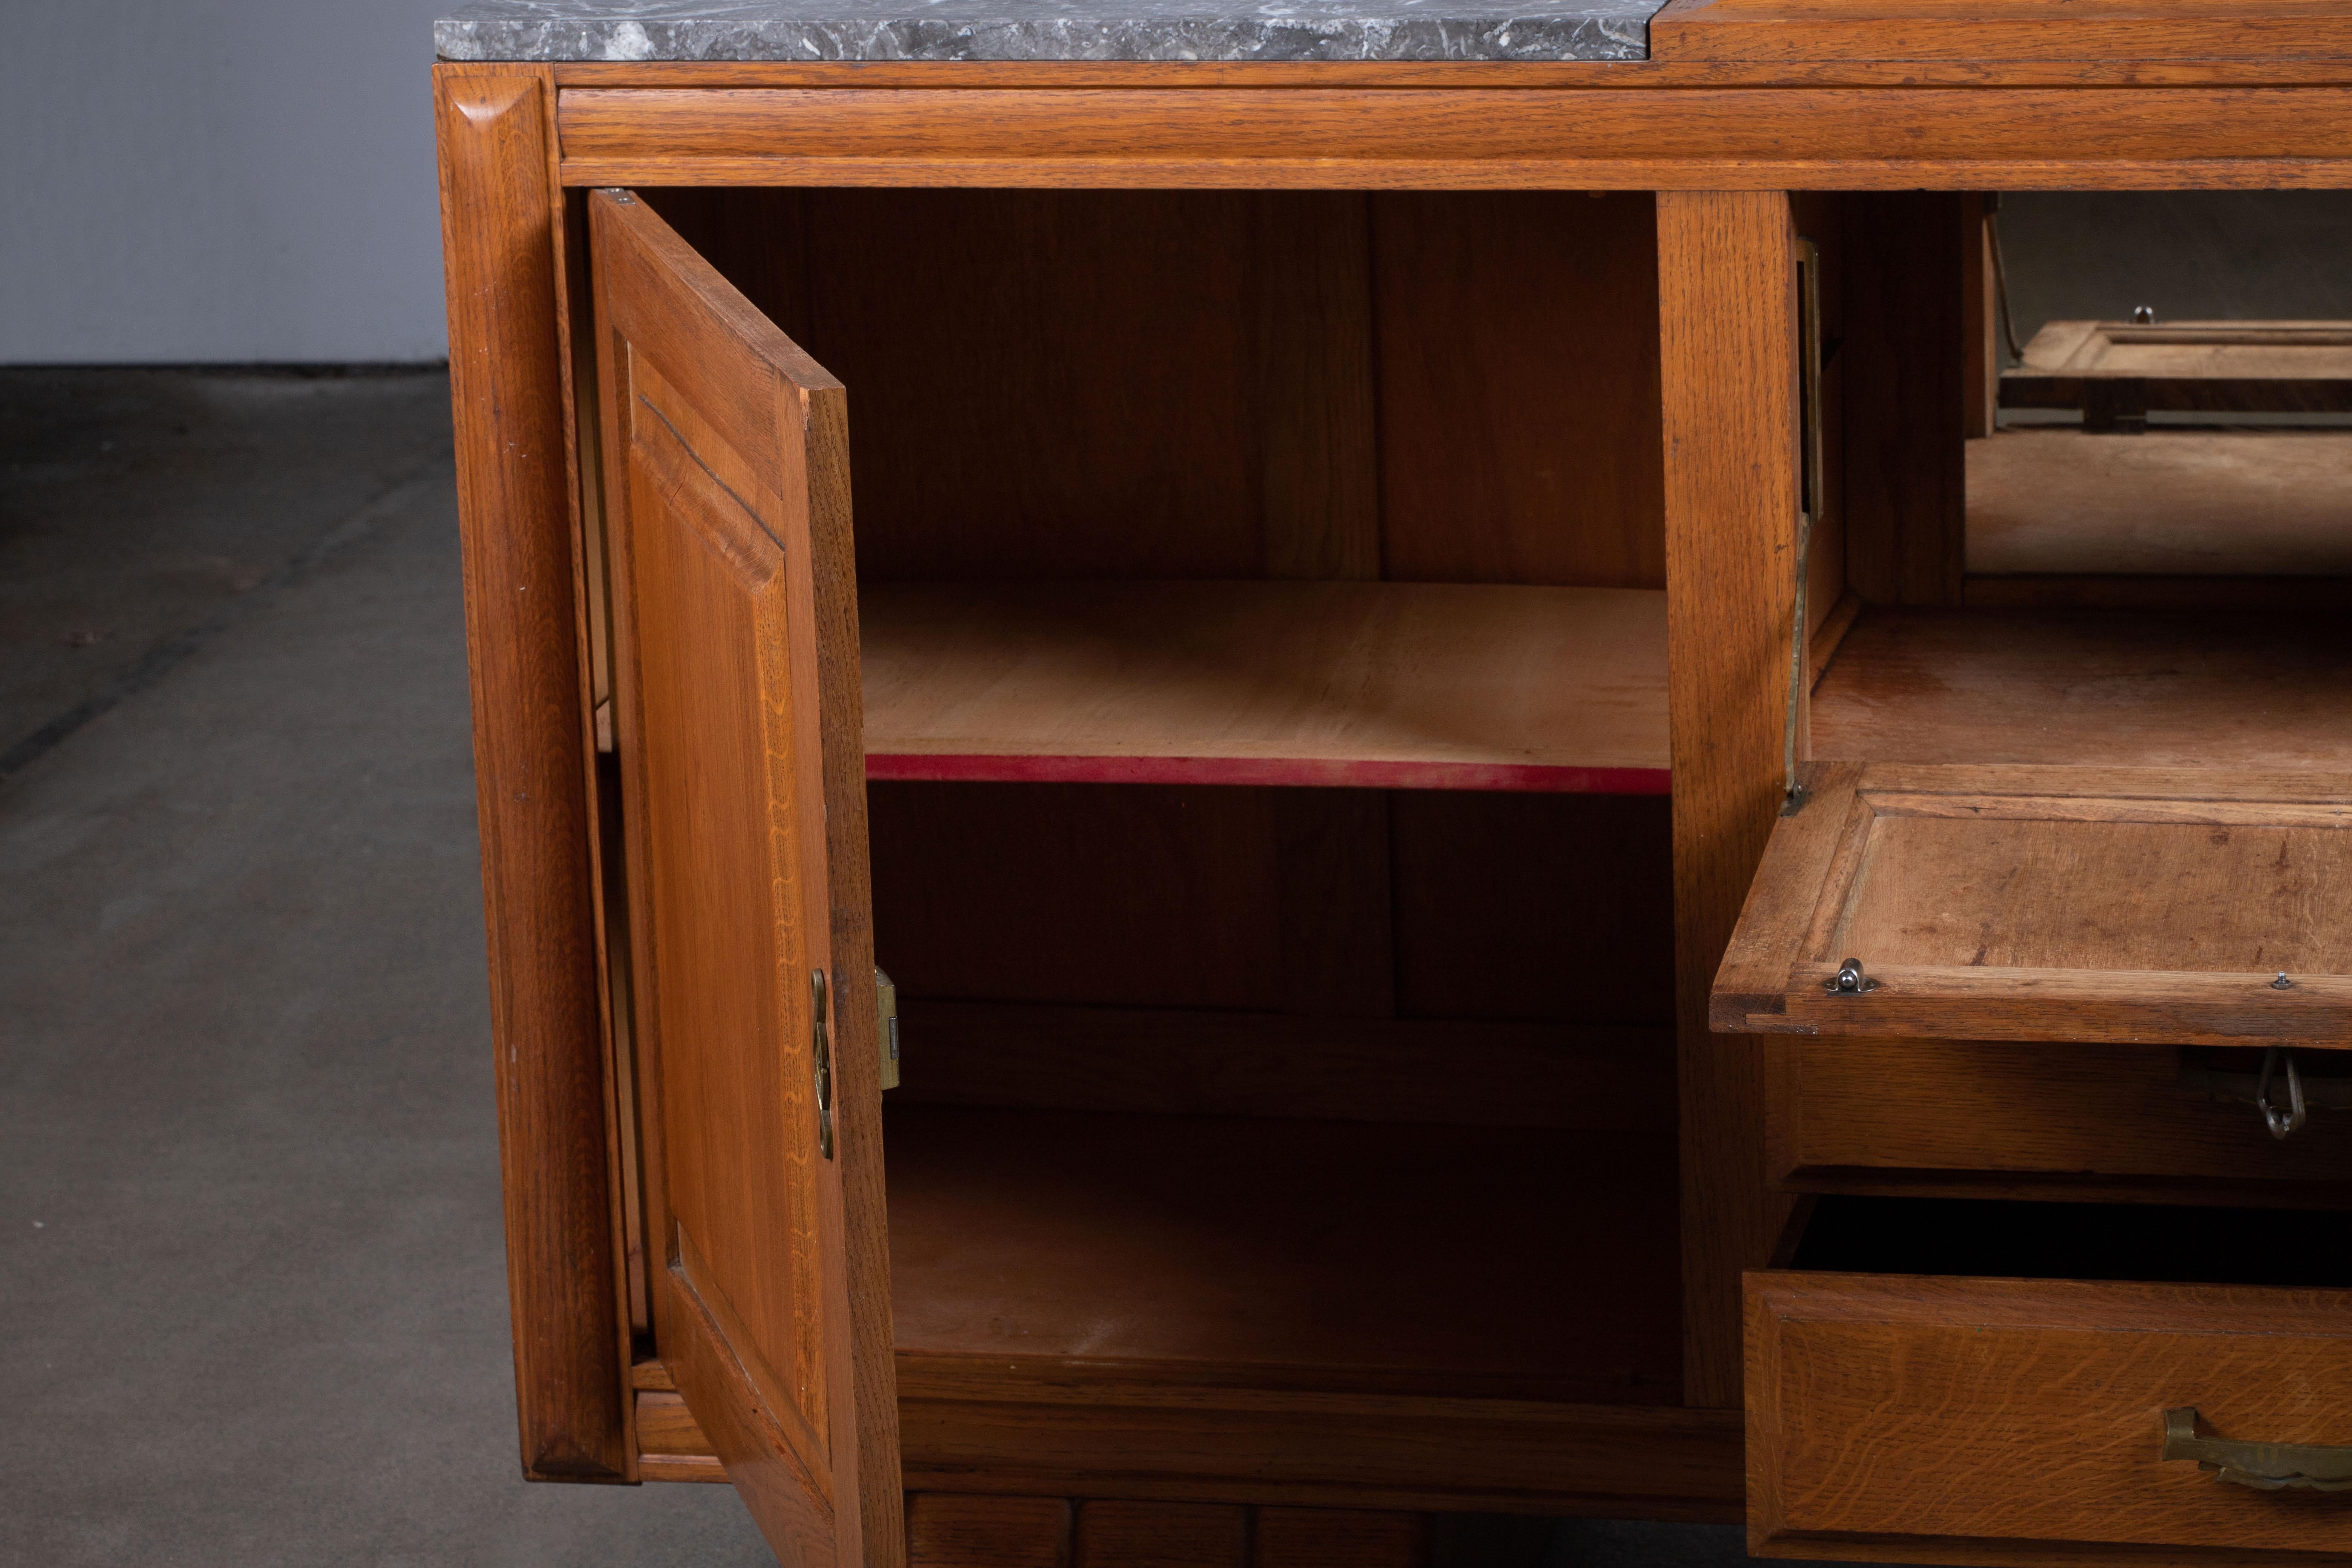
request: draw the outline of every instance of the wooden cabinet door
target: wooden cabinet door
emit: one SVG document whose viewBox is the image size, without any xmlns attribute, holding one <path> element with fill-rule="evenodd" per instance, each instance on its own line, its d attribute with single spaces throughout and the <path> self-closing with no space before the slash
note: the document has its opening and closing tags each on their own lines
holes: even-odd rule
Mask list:
<svg viewBox="0 0 2352 1568">
<path fill-rule="evenodd" d="M 2352 778 L 2313 772 L 2252 775 L 2146 770 L 1835 763 L 1811 765 L 1803 808 L 1778 822 L 1713 989 L 1710 1022 L 1717 1030 L 1979 1040 L 2352 1047 Z"/>
<path fill-rule="evenodd" d="M 786 1564 L 895 1564 L 903 1555 L 880 1142 L 878 1058 L 869 909 L 845 390 L 757 311 L 640 200 L 604 190 L 589 197 L 604 500 L 611 558 L 616 747 L 621 768 L 632 998 L 642 1078 L 647 1251 L 656 1261 L 651 1311 L 658 1352 L 776 1552 Z"/>
</svg>

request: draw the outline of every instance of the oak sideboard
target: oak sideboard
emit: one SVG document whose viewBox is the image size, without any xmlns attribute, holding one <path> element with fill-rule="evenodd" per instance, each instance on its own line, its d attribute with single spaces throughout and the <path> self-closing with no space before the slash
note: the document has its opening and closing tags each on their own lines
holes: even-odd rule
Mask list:
<svg viewBox="0 0 2352 1568">
<path fill-rule="evenodd" d="M 491 0 L 437 28 L 434 69 L 520 1457 L 543 1480 L 730 1482 L 788 1564 L 1127 1563 L 1404 1568 L 1446 1511 L 1744 1521 L 1759 1555 L 1931 1563 L 2274 1563 L 2352 1559 L 2352 511 L 2333 512 L 2342 448 L 2264 436 L 2248 516 L 2306 497 L 2320 552 L 2279 568 L 2217 543 L 2148 564 L 2214 457 L 2160 425 L 2166 377 L 2224 388 L 2194 408 L 2298 376 L 2332 407 L 2348 335 L 2311 322 L 2238 331 L 2221 350 L 2158 323 L 2106 323 L 2099 366 L 2009 372 L 2010 401 L 2080 405 L 2080 427 L 2004 433 L 2001 193 L 2352 186 L 2352 0 L 1351 0 L 1221 12 L 1167 0 Z M 2114 556 L 1985 568 L 1969 491 L 2004 460 L 2063 530 L 2071 475 L 2119 449 L 2158 452 L 2176 474 L 2115 510 L 2156 520 Z"/>
</svg>

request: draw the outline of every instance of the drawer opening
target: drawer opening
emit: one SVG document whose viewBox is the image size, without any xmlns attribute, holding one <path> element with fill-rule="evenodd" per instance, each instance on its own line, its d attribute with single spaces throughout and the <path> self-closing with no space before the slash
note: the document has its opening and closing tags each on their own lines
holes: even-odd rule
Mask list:
<svg viewBox="0 0 2352 1568">
<path fill-rule="evenodd" d="M 2347 1215 L 2322 1211 L 2133 1204 L 2020 1203 L 1988 1200 L 1832 1194 L 1815 1200 L 1788 1259 L 1795 1272 L 2335 1289 L 2352 1287 L 2352 1251 L 2340 1245 Z"/>
</svg>

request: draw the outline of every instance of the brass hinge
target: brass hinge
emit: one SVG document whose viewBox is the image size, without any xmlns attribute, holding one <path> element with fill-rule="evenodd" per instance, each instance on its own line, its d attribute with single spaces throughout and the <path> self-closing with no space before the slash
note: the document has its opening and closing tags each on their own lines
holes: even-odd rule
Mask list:
<svg viewBox="0 0 2352 1568">
<path fill-rule="evenodd" d="M 883 1047 L 880 1077 L 881 1088 L 886 1090 L 898 1087 L 900 1082 L 900 1030 L 896 988 L 889 976 L 877 966 L 876 972 L 880 1032 Z"/>
</svg>

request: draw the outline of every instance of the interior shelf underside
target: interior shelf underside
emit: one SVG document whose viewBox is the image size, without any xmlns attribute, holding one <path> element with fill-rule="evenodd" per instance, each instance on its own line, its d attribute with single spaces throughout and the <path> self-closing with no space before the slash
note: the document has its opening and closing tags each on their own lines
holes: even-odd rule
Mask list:
<svg viewBox="0 0 2352 1568">
<path fill-rule="evenodd" d="M 868 584 L 860 602 L 868 777 L 878 779 L 1254 784 L 1662 794 L 1668 789 L 1664 595 L 1658 591 L 1492 585 L 1265 581 Z"/>
</svg>

